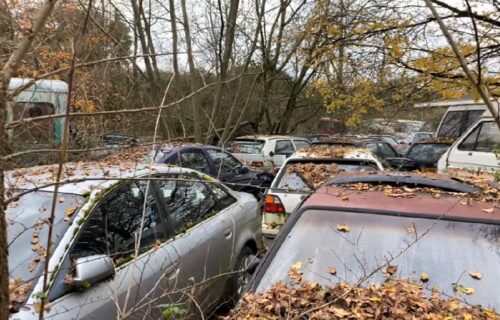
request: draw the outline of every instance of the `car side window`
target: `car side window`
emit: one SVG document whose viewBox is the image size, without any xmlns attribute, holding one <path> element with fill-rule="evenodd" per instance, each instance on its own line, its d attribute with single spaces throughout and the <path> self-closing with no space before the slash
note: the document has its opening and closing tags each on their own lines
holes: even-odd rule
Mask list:
<svg viewBox="0 0 500 320">
<path fill-rule="evenodd" d="M 163 200 L 171 224 L 176 234 L 181 233 L 199 223 L 217 212 L 216 201 L 213 195 L 208 189 L 204 183 L 200 181 L 189 181 L 170 179 L 169 180 L 159 181 L 158 184 L 160 196 Z M 185 176 L 181 178 L 188 180 Z"/>
<path fill-rule="evenodd" d="M 474 150 L 480 152 L 492 152 L 494 146 L 500 146 L 500 131 L 497 125 L 492 121 L 490 122 L 483 122 L 481 130 Z"/>
<path fill-rule="evenodd" d="M 218 174 L 223 175 L 227 174 L 236 173 L 236 169 L 241 168 L 242 164 L 236 159 L 234 157 L 223 151 L 214 149 L 208 149 L 207 152 L 210 157 L 214 163 L 217 176 Z"/>
<path fill-rule="evenodd" d="M 293 140 L 293 142 L 295 145 L 296 150 L 303 148 L 306 148 L 310 146 L 310 143 L 308 141 L 302 140 Z"/>
<path fill-rule="evenodd" d="M 462 142 L 458 147 L 459 150 L 468 151 L 473 151 L 475 148 L 476 143 L 478 139 L 479 134 L 481 130 L 482 124 L 479 124 Z"/>
<path fill-rule="evenodd" d="M 213 193 L 218 202 L 219 202 L 221 209 L 223 209 L 227 207 L 236 202 L 236 199 L 227 192 L 220 187 L 216 185 L 212 184 L 207 184 L 207 186 Z"/>
<path fill-rule="evenodd" d="M 206 173 L 210 172 L 210 169 L 208 161 L 202 151 L 196 150 L 191 150 L 187 151 L 181 151 L 179 158 L 179 166 L 189 168 L 202 172 Z"/>
<path fill-rule="evenodd" d="M 378 143 L 378 146 L 381 152 L 383 158 L 394 157 L 396 157 L 397 156 L 395 152 L 388 144 L 384 143 Z"/>
<path fill-rule="evenodd" d="M 275 154 L 280 155 L 288 155 L 286 156 L 293 154 L 294 150 L 294 148 L 292 142 L 289 140 L 278 140 L 277 142 L 276 140 L 275 150 Z"/>
<path fill-rule="evenodd" d="M 137 237 L 141 236 L 139 245 L 140 251 L 145 251 L 155 244 L 159 240 L 166 240 L 167 232 L 163 225 L 158 206 L 154 197 L 152 184 L 148 187 L 148 181 L 136 181 L 123 184 L 110 191 L 96 206 L 83 227 L 70 253 L 70 258 L 77 258 L 97 254 L 105 254 L 113 258 L 115 264 L 119 265 L 128 260 L 130 256 L 134 254 Z"/>
</svg>

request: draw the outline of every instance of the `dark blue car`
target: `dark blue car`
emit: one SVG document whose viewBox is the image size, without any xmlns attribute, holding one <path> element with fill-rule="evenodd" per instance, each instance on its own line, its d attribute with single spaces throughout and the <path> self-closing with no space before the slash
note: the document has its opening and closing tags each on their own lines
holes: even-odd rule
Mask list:
<svg viewBox="0 0 500 320">
<path fill-rule="evenodd" d="M 251 193 L 260 199 L 265 190 L 260 187 L 269 187 L 274 177 L 272 174 L 265 172 L 252 169 L 246 166 L 228 152 L 214 146 L 197 144 L 184 144 L 182 145 L 165 145 L 158 148 L 154 157 L 154 162 L 170 164 L 193 169 L 211 175 L 235 190 Z"/>
</svg>

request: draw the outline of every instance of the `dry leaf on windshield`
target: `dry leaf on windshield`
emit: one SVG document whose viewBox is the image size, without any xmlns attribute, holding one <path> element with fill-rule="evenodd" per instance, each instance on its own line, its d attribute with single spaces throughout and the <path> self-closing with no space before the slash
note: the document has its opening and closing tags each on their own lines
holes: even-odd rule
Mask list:
<svg viewBox="0 0 500 320">
<path fill-rule="evenodd" d="M 407 281 L 393 278 L 388 282 L 363 286 L 358 285 L 354 286 L 343 282 L 330 286 L 313 283 L 302 280 L 299 285 L 277 282 L 269 289 L 263 292 L 246 294 L 240 301 L 238 308 L 233 309 L 228 316 L 224 317 L 225 320 L 254 319 L 299 319 L 303 318 L 320 320 L 333 319 L 385 319 L 390 320 L 413 319 L 465 319 L 464 315 L 472 315 L 472 319 L 500 319 L 499 315 L 495 311 L 477 306 L 472 307 L 454 298 L 442 297 L 439 292 L 433 292 L 432 296 L 428 294 L 412 281 Z M 325 305 L 325 297 L 341 297 L 336 304 Z M 336 301 L 329 298 L 329 301 Z"/>
<path fill-rule="evenodd" d="M 301 282 L 302 278 L 302 269 L 301 271 L 302 265 L 302 261 L 301 263 L 300 261 L 291 266 L 291 267 L 288 272 L 288 275 L 293 282 L 298 284 L 299 283 Z"/>
<path fill-rule="evenodd" d="M 334 275 L 335 275 L 337 271 L 335 267 L 333 266 L 329 266 L 327 270 L 329 274 Z"/>
<path fill-rule="evenodd" d="M 397 266 L 393 265 L 390 265 L 386 268 L 385 273 L 392 276 L 393 274 L 397 272 Z"/>
<path fill-rule="evenodd" d="M 344 224 L 337 224 L 337 227 L 336 227 L 338 231 L 344 232 L 348 232 L 352 229 L 350 227 Z"/>
<path fill-rule="evenodd" d="M 415 234 L 416 232 L 416 230 L 414 226 L 407 226 L 406 229 L 407 234 Z"/>
<path fill-rule="evenodd" d="M 477 280 L 483 279 L 482 278 L 482 273 L 477 271 L 475 272 L 469 272 L 469 275 L 473 278 Z"/>
<path fill-rule="evenodd" d="M 65 214 L 64 221 L 69 221 L 72 215 L 75 213 L 76 209 L 75 207 L 69 207 L 65 209 Z"/>
<path fill-rule="evenodd" d="M 466 287 L 460 284 L 453 284 L 453 290 L 459 293 L 465 294 L 467 295 L 471 295 L 475 293 L 475 289 L 471 287 Z"/>
<path fill-rule="evenodd" d="M 345 201 L 349 200 L 349 197 L 344 195 L 344 196 L 341 197 L 342 202 L 343 201 Z"/>
<path fill-rule="evenodd" d="M 425 273 L 421 273 L 420 276 L 420 280 L 425 283 L 426 282 L 430 281 L 429 280 L 429 276 Z"/>
</svg>

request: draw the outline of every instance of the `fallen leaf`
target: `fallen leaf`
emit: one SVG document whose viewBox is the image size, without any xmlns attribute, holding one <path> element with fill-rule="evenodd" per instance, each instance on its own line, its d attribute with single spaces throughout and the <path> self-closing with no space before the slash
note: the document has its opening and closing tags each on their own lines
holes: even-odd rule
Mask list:
<svg viewBox="0 0 500 320">
<path fill-rule="evenodd" d="M 420 276 L 420 280 L 425 283 L 426 282 L 430 281 L 429 280 L 429 276 L 425 273 L 421 273 Z"/>
<path fill-rule="evenodd" d="M 475 272 L 469 272 L 469 275 L 473 278 L 477 280 L 483 279 L 482 278 L 482 273 L 477 271 Z"/>
<path fill-rule="evenodd" d="M 471 295 L 475 293 L 475 289 L 471 287 L 464 287 L 463 285 L 459 284 L 453 284 L 453 287 L 454 291 L 464 294 L 469 295 Z"/>
<path fill-rule="evenodd" d="M 492 208 L 484 209 L 481 210 L 484 212 L 489 213 L 493 213 L 495 209 L 494 208 L 493 206 Z"/>
<path fill-rule="evenodd" d="M 65 214 L 64 221 L 69 221 L 71 216 L 73 215 L 76 210 L 76 208 L 74 207 L 69 207 L 65 209 Z"/>
<path fill-rule="evenodd" d="M 46 210 L 46 208 L 44 207 L 40 207 L 39 210 L 39 212 L 45 212 Z"/>
<path fill-rule="evenodd" d="M 349 199 L 349 197 L 344 195 L 344 196 L 341 197 L 341 200 L 344 201 L 348 201 Z"/>
<path fill-rule="evenodd" d="M 407 234 L 412 234 L 416 233 L 416 231 L 415 227 L 411 226 L 407 226 L 406 229 Z"/>
<path fill-rule="evenodd" d="M 350 227 L 344 224 L 337 224 L 337 227 L 336 227 L 338 231 L 344 232 L 348 232 L 352 229 Z"/>
<path fill-rule="evenodd" d="M 337 271 L 335 267 L 333 266 L 329 266 L 327 270 L 329 274 L 334 275 L 335 275 Z"/>
<path fill-rule="evenodd" d="M 386 268 L 385 272 L 390 275 L 393 275 L 397 270 L 397 266 L 391 265 L 390 265 Z"/>
<path fill-rule="evenodd" d="M 299 261 L 297 262 L 291 266 L 292 269 L 299 270 L 302 268 L 302 262 Z"/>
</svg>

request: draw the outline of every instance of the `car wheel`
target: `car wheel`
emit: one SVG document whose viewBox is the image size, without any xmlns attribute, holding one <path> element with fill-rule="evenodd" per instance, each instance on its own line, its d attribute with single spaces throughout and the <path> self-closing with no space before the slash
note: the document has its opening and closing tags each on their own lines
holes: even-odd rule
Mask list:
<svg viewBox="0 0 500 320">
<path fill-rule="evenodd" d="M 256 256 L 252 249 L 246 246 L 241 250 L 235 265 L 234 273 L 228 281 L 227 286 L 227 304 L 233 307 L 242 296 L 252 276 L 249 272 L 245 271 L 238 272 L 238 271 L 247 269 L 251 262 Z"/>
</svg>

